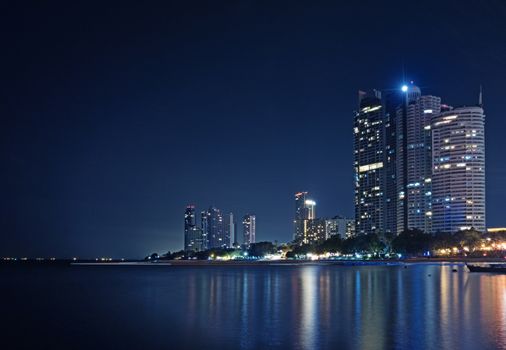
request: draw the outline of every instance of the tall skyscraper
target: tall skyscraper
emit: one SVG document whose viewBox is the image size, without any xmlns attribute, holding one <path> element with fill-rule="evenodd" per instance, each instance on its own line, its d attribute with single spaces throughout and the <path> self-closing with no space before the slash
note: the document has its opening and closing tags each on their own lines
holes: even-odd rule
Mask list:
<svg viewBox="0 0 506 350">
<path fill-rule="evenodd" d="M 308 230 L 308 221 L 316 218 L 315 212 L 315 208 L 316 204 L 314 200 L 307 198 L 308 192 L 300 192 L 295 194 L 295 207 L 294 230 L 294 240 L 300 244 L 305 244 L 310 243 L 307 236 Z"/>
<path fill-rule="evenodd" d="M 442 113 L 434 117 L 432 121 L 432 147 L 433 151 L 432 162 L 433 166 L 432 187 L 432 231 L 436 233 L 441 232 L 447 232 L 454 233 L 459 230 L 473 228 L 484 233 L 486 228 L 485 211 L 485 163 L 484 112 L 481 106 L 481 93 L 480 96 L 480 106 L 456 108 Z"/>
<path fill-rule="evenodd" d="M 204 240 L 201 229 L 196 226 L 195 207 L 192 205 L 188 205 L 185 211 L 184 228 L 184 251 L 201 251 L 205 249 Z"/>
<path fill-rule="evenodd" d="M 237 237 L 236 224 L 235 222 L 233 213 L 229 213 L 228 221 L 227 223 L 228 231 L 228 235 L 230 239 L 229 247 L 233 247 L 238 246 Z"/>
<path fill-rule="evenodd" d="M 184 251 L 193 250 L 193 243 L 191 239 L 192 234 L 195 227 L 196 227 L 195 208 L 193 205 L 188 205 L 186 208 L 184 218 Z"/>
<path fill-rule="evenodd" d="M 405 98 L 405 94 L 400 90 L 389 90 L 382 99 L 384 106 L 384 127 L 385 141 L 384 164 L 384 202 L 383 206 L 384 220 L 384 232 L 387 234 L 395 234 L 397 231 L 397 196 L 396 166 L 397 155 L 396 151 L 397 143 L 397 116 L 398 108 L 404 104 Z"/>
<path fill-rule="evenodd" d="M 229 246 L 230 238 L 226 234 L 224 227 L 223 217 L 219 209 L 211 206 L 205 214 L 205 219 L 203 217 L 203 224 L 205 220 L 206 232 L 206 236 L 208 241 L 208 248 L 223 248 Z"/>
<path fill-rule="evenodd" d="M 354 158 L 355 180 L 355 217 L 357 234 L 370 234 L 384 232 L 384 219 L 385 173 L 384 169 L 385 151 L 384 107 L 381 99 L 381 95 L 377 90 L 372 97 L 361 91 L 359 91 L 359 109 L 355 116 L 354 125 Z"/>
<path fill-rule="evenodd" d="M 248 214 L 244 216 L 243 221 L 243 237 L 244 245 L 248 246 L 251 244 L 256 242 L 256 216 L 254 215 Z"/>
<path fill-rule="evenodd" d="M 406 229 L 418 229 L 427 233 L 431 233 L 431 201 L 432 153 L 431 130 L 431 121 L 434 116 L 439 114 L 441 109 L 441 98 L 434 96 L 422 96 L 420 90 L 416 85 L 405 85 L 405 102 L 398 106 L 396 118 L 396 158 L 397 216 L 396 230 L 398 235 Z"/>
<path fill-rule="evenodd" d="M 201 214 L 201 228 L 203 240 L 203 249 L 205 250 L 209 249 L 209 234 L 208 236 L 209 230 L 209 219 L 208 212 L 206 211 L 202 211 Z"/>
</svg>

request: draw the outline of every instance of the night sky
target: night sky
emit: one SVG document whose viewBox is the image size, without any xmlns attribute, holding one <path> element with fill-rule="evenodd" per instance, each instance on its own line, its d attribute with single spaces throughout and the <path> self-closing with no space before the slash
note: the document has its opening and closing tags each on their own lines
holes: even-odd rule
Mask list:
<svg viewBox="0 0 506 350">
<path fill-rule="evenodd" d="M 352 125 L 358 89 L 396 89 L 403 83 L 403 74 L 422 88 L 422 93 L 438 95 L 449 105 L 477 104 L 479 84 L 483 85 L 486 120 L 487 164 L 487 226 L 506 226 L 503 207 L 506 202 L 506 136 L 506 5 L 501 0 L 477 2 L 454 1 L 350 2 L 346 6 L 337 2 L 293 1 L 189 1 L 108 5 L 101 3 L 12 2 L 0 6 L 1 45 L 0 162 L 0 256 L 141 257 L 149 253 L 181 250 L 183 239 L 183 215 L 186 204 L 195 204 L 199 212 L 212 204 L 239 217 L 249 212 L 257 214 L 257 240 L 291 240 L 294 205 L 293 193 L 307 189 L 317 203 L 317 216 L 353 215 Z"/>
</svg>

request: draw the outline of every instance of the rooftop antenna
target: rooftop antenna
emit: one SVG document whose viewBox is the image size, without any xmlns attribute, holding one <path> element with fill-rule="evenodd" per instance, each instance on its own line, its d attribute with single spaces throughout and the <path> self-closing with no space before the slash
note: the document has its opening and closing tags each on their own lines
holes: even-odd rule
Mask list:
<svg viewBox="0 0 506 350">
<path fill-rule="evenodd" d="M 482 108 L 483 108 L 483 97 L 482 86 L 480 83 L 479 93 L 479 97 L 478 106 Z"/>
</svg>

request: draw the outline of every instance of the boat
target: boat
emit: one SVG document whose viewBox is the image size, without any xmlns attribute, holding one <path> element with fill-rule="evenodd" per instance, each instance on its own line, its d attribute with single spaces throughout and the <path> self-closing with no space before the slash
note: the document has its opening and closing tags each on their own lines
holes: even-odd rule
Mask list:
<svg viewBox="0 0 506 350">
<path fill-rule="evenodd" d="M 470 272 L 478 272 L 499 273 L 506 273 L 506 264 L 499 263 L 495 264 L 470 264 L 466 263 L 466 265 Z"/>
</svg>

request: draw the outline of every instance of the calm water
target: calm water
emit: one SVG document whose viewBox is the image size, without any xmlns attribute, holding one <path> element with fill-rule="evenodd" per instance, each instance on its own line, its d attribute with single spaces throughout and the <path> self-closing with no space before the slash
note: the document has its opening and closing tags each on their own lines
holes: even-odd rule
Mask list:
<svg viewBox="0 0 506 350">
<path fill-rule="evenodd" d="M 470 274 L 463 265 L 430 265 L 418 264 L 405 269 L 401 266 L 323 266 L 191 267 L 4 267 L 0 268 L 0 315 L 2 319 L 0 349 L 35 347 L 39 349 L 183 349 L 187 348 L 220 349 L 290 348 L 303 349 L 329 348 L 358 349 L 506 349 L 506 275 Z M 456 266 L 458 273 L 451 272 Z"/>
</svg>

